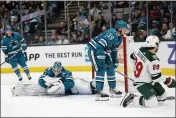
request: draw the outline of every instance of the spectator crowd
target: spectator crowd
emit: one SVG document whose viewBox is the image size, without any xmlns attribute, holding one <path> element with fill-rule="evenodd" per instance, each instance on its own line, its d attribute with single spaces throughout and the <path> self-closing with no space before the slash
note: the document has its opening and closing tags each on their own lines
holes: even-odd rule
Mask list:
<svg viewBox="0 0 176 118">
<path fill-rule="evenodd" d="M 53 2 L 48 1 L 44 2 L 39 1 L 35 2 L 29 1 L 28 2 L 24 1 L 23 2 L 15 1 L 7 2 L 0 2 L 0 18 L 1 22 L 0 27 L 1 38 L 5 32 L 5 25 L 11 25 L 16 32 L 21 32 L 26 39 L 28 44 L 44 45 L 67 44 L 77 44 L 86 43 L 92 38 L 105 31 L 110 28 L 114 28 L 116 21 L 121 19 L 125 20 L 128 24 L 130 31 L 127 32 L 127 35 L 131 35 L 134 36 L 134 41 L 138 42 L 145 41 L 145 38 L 149 35 L 157 35 L 162 41 L 169 40 L 176 40 L 176 3 L 174 0 L 172 3 L 169 1 L 140 1 L 130 2 L 126 1 L 122 2 L 118 1 L 103 2 L 91 1 L 89 5 L 85 0 L 83 5 L 78 8 L 75 14 L 69 15 L 68 23 L 67 21 L 60 21 L 58 28 L 47 29 L 47 38 L 44 32 L 45 29 L 44 24 L 44 15 L 40 15 L 27 20 L 21 23 L 20 18 L 21 14 L 23 16 L 46 9 L 47 13 L 47 24 L 51 24 L 60 17 L 60 11 L 64 9 L 64 3 L 59 1 Z"/>
</svg>

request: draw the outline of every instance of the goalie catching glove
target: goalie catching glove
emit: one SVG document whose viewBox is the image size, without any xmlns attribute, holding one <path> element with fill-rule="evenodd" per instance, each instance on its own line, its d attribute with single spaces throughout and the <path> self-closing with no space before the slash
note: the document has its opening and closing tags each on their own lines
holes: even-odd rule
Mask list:
<svg viewBox="0 0 176 118">
<path fill-rule="evenodd" d="M 45 85 L 49 86 L 48 87 L 47 93 L 51 95 L 61 95 L 65 94 L 65 87 L 61 80 L 60 79 L 62 78 L 56 77 L 58 78 L 54 78 L 46 76 L 47 77 L 43 78 L 45 82 Z"/>
<path fill-rule="evenodd" d="M 45 85 L 48 85 L 46 86 L 51 87 L 51 85 L 52 85 L 57 82 L 59 82 L 61 78 L 57 77 L 58 78 L 54 78 L 47 76 L 42 79 L 45 81 Z"/>
<path fill-rule="evenodd" d="M 47 90 L 47 93 L 51 95 L 64 95 L 65 93 L 65 87 L 63 83 L 61 82 L 63 81 L 57 81 L 59 82 L 52 83 L 51 87 Z"/>
<path fill-rule="evenodd" d="M 167 86 L 167 87 L 172 88 L 176 87 L 176 81 L 170 77 L 169 77 L 165 79 L 167 80 L 163 83 Z"/>
</svg>

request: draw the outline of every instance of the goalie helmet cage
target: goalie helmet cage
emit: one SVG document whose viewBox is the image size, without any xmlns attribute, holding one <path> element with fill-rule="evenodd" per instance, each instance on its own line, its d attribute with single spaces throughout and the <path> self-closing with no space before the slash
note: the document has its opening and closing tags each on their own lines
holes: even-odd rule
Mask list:
<svg viewBox="0 0 176 118">
<path fill-rule="evenodd" d="M 127 67 L 128 63 L 127 65 L 127 41 L 126 37 L 123 37 L 123 45 L 122 43 L 123 49 L 123 69 L 124 73 L 123 71 L 124 75 L 128 76 L 128 72 Z M 128 80 L 125 76 L 124 78 L 124 82 L 125 92 L 128 92 Z M 92 67 L 92 79 L 96 78 L 95 77 L 95 72 L 93 66 Z"/>
</svg>

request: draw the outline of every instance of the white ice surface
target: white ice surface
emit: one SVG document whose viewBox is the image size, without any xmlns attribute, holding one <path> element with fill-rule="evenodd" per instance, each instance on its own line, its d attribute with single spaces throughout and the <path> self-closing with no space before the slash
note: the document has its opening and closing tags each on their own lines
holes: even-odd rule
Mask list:
<svg viewBox="0 0 176 118">
<path fill-rule="evenodd" d="M 56 97 L 48 97 L 30 96 L 16 97 L 12 96 L 11 92 L 11 88 L 14 86 L 17 81 L 17 78 L 15 74 L 1 74 L 1 117 L 56 117 L 167 117 L 165 116 L 171 117 L 175 117 L 175 100 L 165 101 L 164 103 L 160 103 L 158 107 L 156 108 L 140 108 L 142 107 L 134 108 L 136 107 L 130 108 L 122 108 L 120 105 L 122 98 L 112 98 L 108 101 L 95 101 L 95 95 L 76 95 L 72 96 Z M 90 73 L 86 73 L 80 72 L 82 73 L 74 73 L 74 76 L 78 77 L 87 78 L 91 78 Z M 32 83 L 35 83 L 37 79 L 40 75 L 42 73 L 32 73 L 32 77 L 33 77 Z M 174 95 L 175 97 L 175 89 L 167 89 L 169 95 Z M 120 90 L 124 91 L 124 85 L 122 84 L 118 84 L 117 86 Z M 105 91 L 109 92 L 108 91 L 108 87 L 106 82 L 105 87 Z M 22 75 L 26 81 L 25 76 L 26 75 L 22 74 Z M 91 79 L 86 79 L 89 80 Z"/>
</svg>

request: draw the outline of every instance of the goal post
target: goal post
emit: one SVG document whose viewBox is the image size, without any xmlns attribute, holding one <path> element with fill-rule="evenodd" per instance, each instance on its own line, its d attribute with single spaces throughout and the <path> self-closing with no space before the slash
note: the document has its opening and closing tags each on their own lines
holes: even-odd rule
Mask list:
<svg viewBox="0 0 176 118">
<path fill-rule="evenodd" d="M 124 64 L 124 75 L 128 76 L 127 65 L 127 43 L 126 39 L 127 41 L 126 37 L 123 37 L 123 50 Z M 125 76 L 124 78 L 125 92 L 128 92 L 128 80 Z"/>
</svg>

